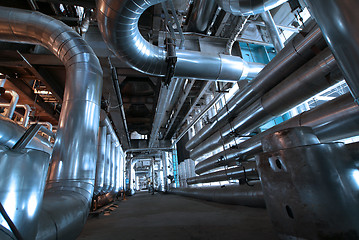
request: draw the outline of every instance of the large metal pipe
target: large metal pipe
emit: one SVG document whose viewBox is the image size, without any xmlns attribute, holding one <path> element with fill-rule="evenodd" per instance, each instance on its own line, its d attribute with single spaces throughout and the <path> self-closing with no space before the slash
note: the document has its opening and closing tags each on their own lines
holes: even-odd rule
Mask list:
<svg viewBox="0 0 359 240">
<path fill-rule="evenodd" d="M 111 152 L 112 142 L 112 138 L 111 133 L 110 135 L 108 131 L 107 133 L 106 140 L 106 158 L 104 170 L 104 183 L 103 192 L 105 193 L 110 192 L 111 184 L 111 158 L 112 150 Z"/>
<path fill-rule="evenodd" d="M 255 79 L 254 79 L 229 101 L 226 106 L 219 111 L 216 116 L 211 119 L 211 123 L 208 124 L 203 128 L 191 139 L 187 142 L 186 147 L 187 150 L 191 150 L 216 131 L 227 123 L 229 119 L 237 115 L 241 111 L 263 95 L 316 55 L 314 49 L 324 49 L 326 45 L 323 38 L 319 27 L 310 22 L 302 32 L 296 35 L 266 66 L 258 75 Z"/>
<path fill-rule="evenodd" d="M 196 0 L 194 3 L 191 13 L 188 20 L 188 24 L 187 31 L 190 32 L 194 32 L 205 33 L 208 28 L 210 23 L 211 23 L 211 19 L 214 15 L 216 10 L 218 7 L 215 0 Z"/>
<path fill-rule="evenodd" d="M 200 187 L 178 188 L 174 188 L 169 191 L 175 194 L 201 199 L 204 200 L 237 205 L 241 205 L 253 207 L 258 207 L 265 208 L 265 205 L 263 193 L 260 182 L 253 186 L 241 185 L 230 185 L 214 187 Z"/>
<path fill-rule="evenodd" d="M 326 49 L 319 54 L 288 77 L 283 81 L 260 98 L 242 112 L 230 122 L 208 138 L 202 143 L 192 150 L 191 157 L 196 158 L 204 153 L 210 152 L 224 144 L 226 144 L 233 140 L 233 133 L 243 135 L 248 133 L 257 127 L 278 115 L 284 113 L 310 97 L 336 83 L 342 79 L 340 73 L 334 75 L 335 71 L 339 72 L 334 58 L 329 49 Z M 333 73 L 329 76 L 327 75 Z"/>
<path fill-rule="evenodd" d="M 359 75 L 359 69 L 357 65 L 359 61 L 359 29 L 356 27 L 359 22 L 359 16 L 357 12 L 359 8 L 359 2 L 356 0 L 348 0 L 344 1 L 338 0 L 333 0 L 329 1 L 323 0 L 305 0 L 309 8 L 310 13 L 315 19 L 320 27 L 327 42 L 335 57 L 347 83 L 356 102 L 359 103 L 359 83 L 358 79 Z"/>
<path fill-rule="evenodd" d="M 78 236 L 87 217 L 92 197 L 95 178 L 97 147 L 97 135 L 99 124 L 99 116 L 102 87 L 102 70 L 97 57 L 93 51 L 83 39 L 78 34 L 65 24 L 41 13 L 0 7 L 0 39 L 6 41 L 39 44 L 48 49 L 64 63 L 66 70 L 66 82 L 61 114 L 59 120 L 59 126 L 52 156 L 52 160 L 41 212 L 37 235 L 38 239 L 52 238 L 63 239 L 72 239 Z"/>
<path fill-rule="evenodd" d="M 109 135 L 110 133 L 114 142 L 115 140 L 116 146 L 118 146 L 120 145 L 117 135 L 113 128 L 110 120 L 105 110 L 101 109 L 100 114 L 100 124 L 107 127 L 107 132 Z"/>
<path fill-rule="evenodd" d="M 266 11 L 260 14 L 262 19 L 265 23 L 267 31 L 270 37 L 274 47 L 275 48 L 277 53 L 281 51 L 284 47 L 284 43 L 282 41 L 280 37 L 279 32 L 271 14 L 270 11 Z"/>
<path fill-rule="evenodd" d="M 17 104 L 15 108 L 24 108 L 25 112 L 24 113 L 22 122 L 22 126 L 27 127 L 29 121 L 29 117 L 31 112 L 31 107 L 27 104 Z M 4 103 L 0 103 L 0 107 L 11 107 L 11 106 L 10 102 L 9 104 Z"/>
<path fill-rule="evenodd" d="M 277 7 L 287 1 L 288 0 L 233 0 L 217 0 L 218 5 L 224 10 L 234 15 L 243 15 L 241 16 L 250 15 L 254 15 L 268 11 L 276 7 Z"/>
<path fill-rule="evenodd" d="M 214 172 L 213 173 L 205 174 L 187 179 L 187 184 L 191 185 L 192 184 L 205 183 L 214 182 L 225 181 L 243 179 L 250 181 L 251 180 L 259 180 L 258 173 L 255 168 L 247 168 L 239 167 L 235 167 L 233 168 L 227 169 Z"/>
<path fill-rule="evenodd" d="M 195 168 L 195 170 L 198 175 L 218 167 L 234 164 L 234 163 L 243 161 L 256 154 L 262 152 L 261 139 L 269 134 L 288 128 L 304 126 L 312 127 L 315 133 L 322 142 L 338 140 L 358 135 L 359 133 L 359 108 L 350 95 L 351 94 L 346 94 L 321 105 L 311 110 L 298 115 L 261 133 L 254 136 L 238 145 L 238 149 L 228 149 L 198 163 Z"/>
<path fill-rule="evenodd" d="M 96 175 L 95 182 L 94 195 L 100 194 L 102 191 L 104 187 L 105 168 L 106 156 L 106 143 L 107 127 L 105 126 L 100 126 L 98 137 L 99 137 L 98 144 L 98 151 L 96 167 Z"/>
<path fill-rule="evenodd" d="M 165 0 L 128 0 L 119 2 L 115 0 L 97 0 L 97 16 L 99 28 L 105 41 L 118 57 L 122 59 L 135 69 L 146 74 L 157 76 L 165 76 L 168 70 L 167 55 L 165 49 L 152 45 L 143 38 L 138 29 L 138 21 L 142 13 L 148 8 L 153 5 L 163 2 Z M 174 77 L 208 80 L 220 80 L 235 81 L 255 77 L 264 65 L 257 63 L 249 63 L 238 57 L 229 56 L 221 54 L 205 54 L 200 52 L 181 50 L 177 50 L 176 54 L 177 60 L 174 71 Z"/>
</svg>

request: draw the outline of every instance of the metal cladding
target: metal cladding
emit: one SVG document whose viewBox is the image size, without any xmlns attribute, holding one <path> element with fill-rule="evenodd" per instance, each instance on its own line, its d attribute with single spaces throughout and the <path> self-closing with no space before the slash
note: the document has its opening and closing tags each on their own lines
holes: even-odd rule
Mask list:
<svg viewBox="0 0 359 240">
<path fill-rule="evenodd" d="M 105 126 L 100 126 L 99 133 L 98 147 L 98 151 L 96 167 L 96 173 L 95 182 L 94 195 L 101 193 L 104 187 L 105 170 L 106 156 L 106 143 L 107 127 Z"/>
<path fill-rule="evenodd" d="M 19 231 L 23 239 L 35 239 L 36 233 L 36 228 L 41 207 L 44 191 L 48 167 L 50 159 L 50 154 L 42 151 L 31 149 L 11 150 L 4 146 L 0 146 L 0 201 L 3 205 L 8 215 Z M 2 216 L 0 219 L 0 225 L 1 225 L 9 229 L 8 225 Z"/>
<path fill-rule="evenodd" d="M 305 126 L 312 127 L 315 133 L 321 141 L 332 141 L 351 137 L 359 134 L 359 108 L 356 103 L 354 103 L 350 94 L 346 94 L 321 105 L 316 108 L 296 116 L 263 132 L 252 137 L 249 139 L 237 145 L 238 149 L 228 149 L 198 163 L 195 170 L 198 175 L 218 167 L 232 164 L 238 161 L 240 162 L 254 155 L 262 152 L 261 139 L 267 135 L 286 128 Z"/>
<path fill-rule="evenodd" d="M 260 125 L 268 121 L 274 117 L 294 107 L 298 104 L 341 80 L 341 74 L 332 74 L 329 78 L 327 75 L 338 70 L 335 60 L 329 49 L 325 49 L 319 54 L 301 67 L 272 89 L 244 110 L 229 123 L 216 132 L 191 151 L 191 155 L 194 159 L 221 146 L 223 140 L 226 145 L 233 140 L 233 133 L 241 135 L 248 133 Z"/>
<path fill-rule="evenodd" d="M 195 32 L 205 33 L 209 26 L 211 19 L 213 16 L 215 12 L 218 7 L 215 0 L 196 0 L 192 12 L 197 14 L 191 14 L 189 19 L 188 22 L 188 26 L 187 31 L 192 32 L 190 31 Z"/>
<path fill-rule="evenodd" d="M 19 95 L 14 91 L 12 90 L 8 90 L 4 92 L 7 94 L 10 94 L 11 96 L 11 101 L 9 105 L 9 107 L 5 115 L 7 117 L 10 119 L 12 119 L 13 116 L 19 99 Z"/>
<path fill-rule="evenodd" d="M 261 178 L 265 201 L 274 227 L 281 238 L 290 239 L 359 239 L 359 222 L 358 197 L 358 185 L 357 180 L 354 176 L 359 173 L 357 166 L 349 154 L 343 143 L 321 143 L 310 128 L 300 128 L 285 129 L 266 136 L 262 141 L 264 153 L 257 156 L 257 164 Z"/>
<path fill-rule="evenodd" d="M 220 187 L 201 187 L 177 188 L 171 189 L 171 193 L 205 200 L 229 204 L 248 206 L 252 207 L 256 207 L 265 208 L 265 205 L 263 193 L 260 183 L 256 183 L 254 186 L 240 185 L 241 186 L 236 185 Z"/>
<path fill-rule="evenodd" d="M 138 29 L 138 21 L 142 13 L 148 8 L 153 5 L 163 2 L 165 0 L 128 0 L 124 1 L 108 0 L 97 0 L 98 12 L 98 25 L 105 41 L 111 49 L 115 52 L 117 56 L 125 61 L 135 69 L 146 74 L 165 77 L 168 66 L 166 59 L 167 55 L 165 49 L 152 45 L 143 38 Z M 194 51 L 176 50 L 177 61 L 174 72 L 174 77 L 178 77 L 209 80 L 230 80 L 235 81 L 243 79 L 255 77 L 261 70 L 264 66 L 263 64 L 245 62 L 242 58 L 218 54 L 206 54 Z"/>
<path fill-rule="evenodd" d="M 59 126 L 52 156 L 52 162 L 43 202 L 43 210 L 38 227 L 38 238 L 52 238 L 65 239 L 74 238 L 78 235 L 87 216 L 92 196 L 95 178 L 97 148 L 97 137 L 99 122 L 100 101 L 102 90 L 102 70 L 96 55 L 84 40 L 68 26 L 61 22 L 38 12 L 0 7 L 0 39 L 5 41 L 39 44 L 48 49 L 64 63 L 66 70 L 66 82 L 61 113 L 59 120 Z"/>
<path fill-rule="evenodd" d="M 292 73 L 316 55 L 313 49 L 324 49 L 326 45 L 320 30 L 319 27 L 313 24 L 309 24 L 284 47 L 265 67 L 242 91 L 231 98 L 227 103 L 227 107 L 223 108 L 212 118 L 210 123 L 205 126 L 192 138 L 186 143 L 186 149 L 190 150 L 199 145 L 201 142 L 227 123 L 229 119 L 235 116 L 240 112 L 266 93 L 268 91 L 274 87 Z"/>
<path fill-rule="evenodd" d="M 321 29 L 329 46 L 335 57 L 356 102 L 359 103 L 359 80 L 358 82 L 359 71 L 357 64 L 359 61 L 359 29 L 355 26 L 359 21 L 359 17 L 357 10 L 359 7 L 359 2 L 356 0 L 349 0 L 345 1 L 335 0 L 330 1 L 322 0 L 305 0 L 309 8 L 310 12 L 317 22 Z"/>
<path fill-rule="evenodd" d="M 238 0 L 217 0 L 218 5 L 227 12 L 231 13 L 234 15 L 253 15 L 268 11 L 282 4 L 288 0 L 250 0 L 246 1 Z"/>
</svg>

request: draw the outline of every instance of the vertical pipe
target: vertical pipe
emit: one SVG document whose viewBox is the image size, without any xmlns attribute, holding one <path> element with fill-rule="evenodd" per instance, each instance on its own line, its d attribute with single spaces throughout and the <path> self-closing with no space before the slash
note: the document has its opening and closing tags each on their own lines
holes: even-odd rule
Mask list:
<svg viewBox="0 0 359 240">
<path fill-rule="evenodd" d="M 95 186 L 94 193 L 95 195 L 101 193 L 101 192 L 104 188 L 105 167 L 106 157 L 106 137 L 107 131 L 106 126 L 101 126 L 99 129 L 99 135 L 98 133 L 99 138 L 98 143 L 98 151 L 96 169 Z"/>
<path fill-rule="evenodd" d="M 357 10 L 359 9 L 359 1 L 355 0 L 333 0 L 329 1 L 325 0 L 305 0 L 309 8 L 311 14 L 317 22 L 339 66 L 343 73 L 345 79 L 350 88 L 352 94 L 356 102 L 359 103 L 359 70 L 358 66 L 359 60 L 359 29 L 357 26 L 359 22 L 359 15 Z"/>
<path fill-rule="evenodd" d="M 106 139 L 106 157 L 104 173 L 104 185 L 103 192 L 105 193 L 109 192 L 110 188 L 111 175 L 111 163 L 110 165 L 112 140 L 111 134 L 107 134 Z"/>
<path fill-rule="evenodd" d="M 114 191 L 115 191 L 116 179 L 115 180 L 116 174 L 116 148 L 115 143 L 116 142 L 112 141 L 111 146 L 111 192 Z"/>
<path fill-rule="evenodd" d="M 5 92 L 6 94 L 10 94 L 11 96 L 11 100 L 10 105 L 5 115 L 7 117 L 10 119 L 12 119 L 13 115 L 15 111 L 15 109 L 19 99 L 19 96 L 15 91 L 11 90 L 6 90 Z"/>
<path fill-rule="evenodd" d="M 21 105 L 24 107 L 25 111 L 23 118 L 23 120 L 22 125 L 26 128 L 28 125 L 30 115 L 31 109 L 31 107 L 27 104 L 23 104 L 25 105 Z"/>
<path fill-rule="evenodd" d="M 284 43 L 282 41 L 280 37 L 279 32 L 276 26 L 270 11 L 266 11 L 260 14 L 263 21 L 264 21 L 267 29 L 267 31 L 270 36 L 272 42 L 278 54 L 284 47 Z"/>
</svg>

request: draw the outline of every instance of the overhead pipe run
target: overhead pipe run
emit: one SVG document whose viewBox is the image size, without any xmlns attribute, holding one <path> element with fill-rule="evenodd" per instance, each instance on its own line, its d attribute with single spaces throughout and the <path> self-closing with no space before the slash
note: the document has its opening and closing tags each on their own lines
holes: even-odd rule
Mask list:
<svg viewBox="0 0 359 240">
<path fill-rule="evenodd" d="M 59 120 L 59 126 L 52 156 L 52 160 L 40 215 L 37 234 L 37 239 L 73 239 L 78 236 L 87 217 L 92 197 L 94 183 L 95 179 L 97 135 L 99 124 L 99 116 L 102 87 L 102 69 L 94 52 L 82 38 L 68 26 L 61 22 L 38 12 L 34 12 L 23 10 L 0 7 L 0 39 L 4 41 L 39 44 L 48 49 L 64 63 L 66 70 L 66 82 L 61 114 Z"/>
<path fill-rule="evenodd" d="M 284 3 L 288 1 L 289 0 L 244 0 L 246 1 L 240 0 L 216 0 L 219 6 L 224 10 L 234 15 L 240 15 L 244 16 L 249 15 L 254 15 L 259 14 L 272 9 L 279 6 Z"/>
<path fill-rule="evenodd" d="M 110 48 L 115 52 L 117 56 L 125 61 L 135 69 L 143 73 L 151 75 L 164 77 L 168 71 L 167 57 L 173 57 L 168 55 L 165 49 L 152 45 L 143 38 L 138 29 L 138 21 L 142 13 L 148 8 L 153 5 L 163 2 L 165 0 L 149 0 L 145 1 L 139 0 L 128 0 L 119 2 L 115 0 L 97 0 L 97 7 L 98 8 L 97 15 L 98 25 L 104 39 Z M 257 63 L 249 63 L 238 57 L 231 56 L 220 54 L 205 54 L 200 52 L 181 50 L 176 50 L 177 62 L 174 69 L 174 73 L 173 77 L 209 80 L 237 81 L 249 78 L 254 78 L 265 65 Z"/>
<path fill-rule="evenodd" d="M 200 144 L 201 142 L 227 123 L 229 119 L 237 115 L 240 111 L 244 109 L 267 92 L 308 61 L 315 56 L 316 52 L 312 49 L 324 49 L 326 46 L 319 27 L 315 25 L 311 22 L 284 47 L 266 66 L 258 75 L 255 79 L 254 79 L 237 94 L 228 101 L 227 105 L 223 108 L 211 119 L 210 123 L 205 126 L 191 139 L 186 144 L 186 149 L 190 150 Z"/>
<path fill-rule="evenodd" d="M 265 23 L 267 30 L 268 33 L 270 37 L 274 47 L 275 48 L 277 53 L 281 51 L 284 47 L 284 44 L 280 37 L 279 32 L 271 14 L 270 11 L 266 11 L 260 14 L 260 15 L 262 19 Z"/>
</svg>

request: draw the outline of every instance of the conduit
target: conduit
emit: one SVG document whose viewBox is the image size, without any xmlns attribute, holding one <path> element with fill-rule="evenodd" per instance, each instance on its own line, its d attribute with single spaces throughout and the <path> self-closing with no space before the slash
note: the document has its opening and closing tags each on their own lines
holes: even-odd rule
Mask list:
<svg viewBox="0 0 359 240">
<path fill-rule="evenodd" d="M 96 55 L 83 39 L 69 27 L 63 23 L 41 13 L 0 7 L 0 39 L 6 41 L 39 44 L 51 51 L 64 63 L 66 70 L 66 82 L 61 114 L 59 120 L 59 126 L 52 156 L 52 160 L 41 212 L 37 235 L 37 239 L 73 239 L 78 236 L 87 217 L 94 187 L 97 150 L 97 135 L 99 124 L 99 116 L 102 85 L 102 70 Z"/>
<path fill-rule="evenodd" d="M 152 45 L 143 38 L 138 29 L 138 21 L 142 13 L 148 8 L 153 5 L 163 2 L 165 0 L 128 0 L 119 2 L 115 0 L 97 0 L 97 6 L 98 10 L 97 13 L 98 25 L 103 37 L 109 48 L 113 50 L 118 57 L 122 59 L 135 69 L 143 73 L 156 76 L 165 76 L 168 70 L 167 55 L 165 49 Z M 264 65 L 257 63 L 249 63 L 240 58 L 221 54 L 205 54 L 200 52 L 181 50 L 176 50 L 177 61 L 174 71 L 174 77 L 208 80 L 218 80 L 235 81 L 254 77 L 260 72 Z"/>
</svg>

